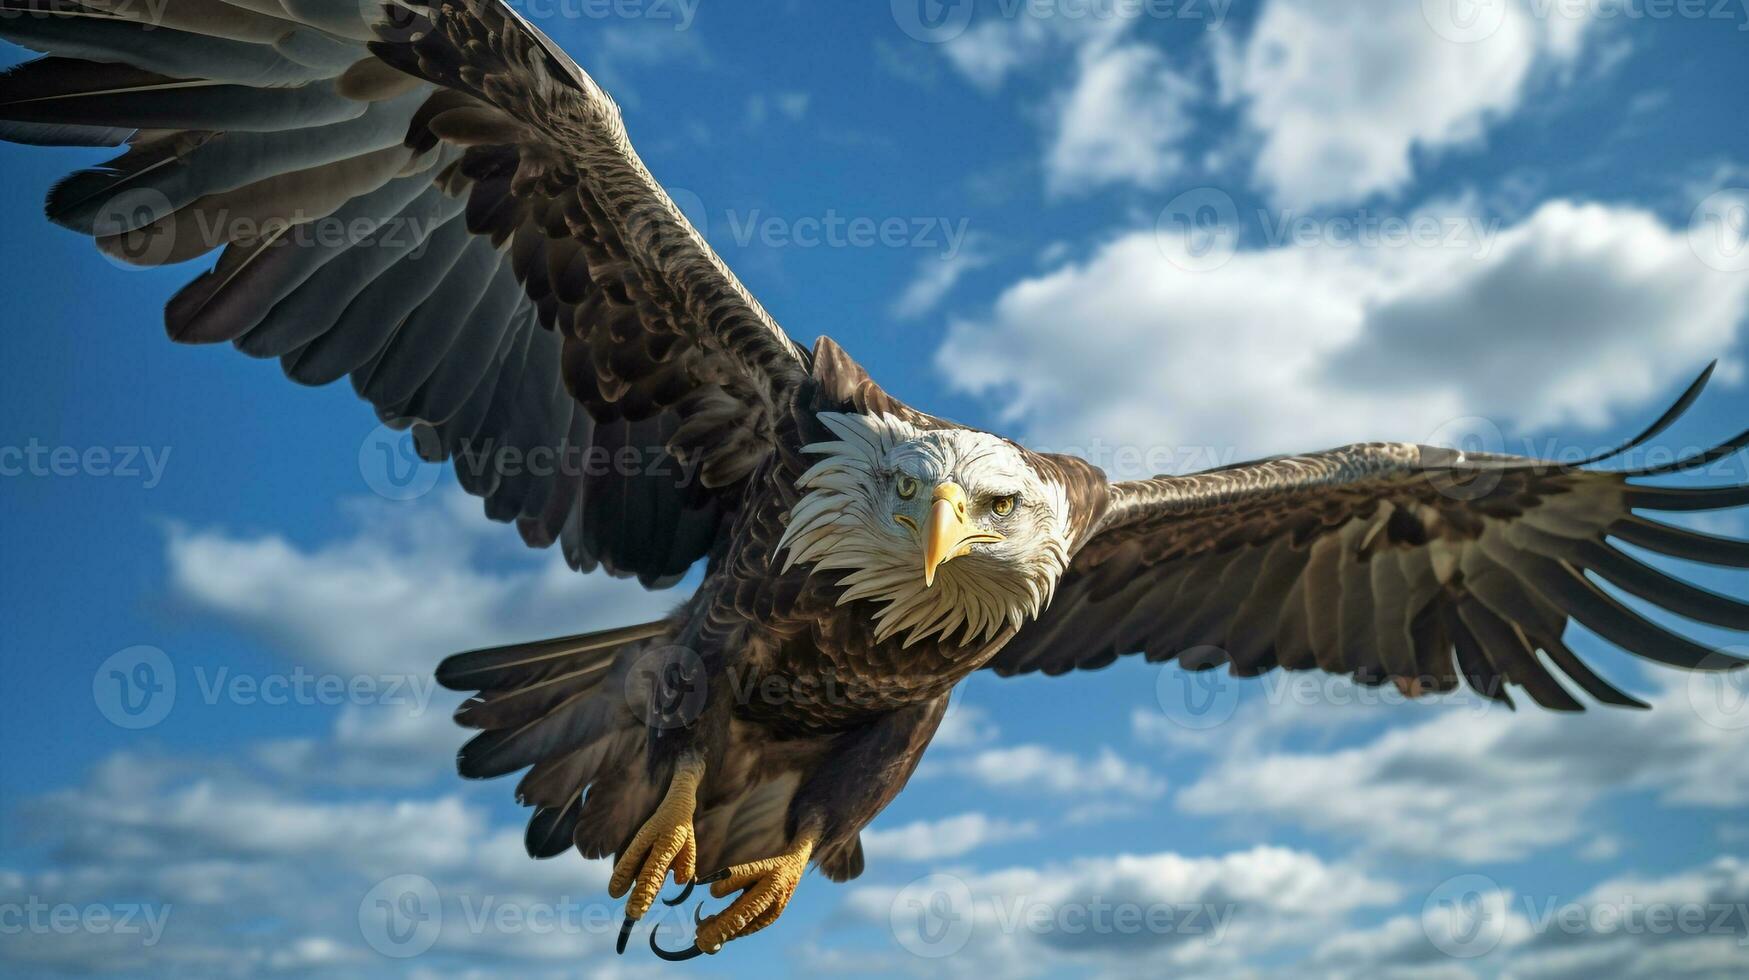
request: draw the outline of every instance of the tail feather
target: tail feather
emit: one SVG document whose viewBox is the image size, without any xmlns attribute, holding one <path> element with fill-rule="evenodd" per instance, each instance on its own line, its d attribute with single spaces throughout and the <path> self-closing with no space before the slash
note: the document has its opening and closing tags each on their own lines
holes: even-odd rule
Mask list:
<svg viewBox="0 0 1749 980">
<path fill-rule="evenodd" d="M 542 859 L 558 856 L 573 846 L 582 812 L 585 786 L 579 785 L 567 800 L 558 806 L 538 808 L 529 821 L 525 834 L 525 848 L 530 857 Z"/>
<path fill-rule="evenodd" d="M 456 762 L 462 777 L 487 779 L 531 767 L 516 789 L 519 802 L 536 808 L 527 828 L 524 845 L 533 858 L 553 857 L 574 845 L 587 857 L 603 856 L 621 849 L 654 803 L 642 765 L 646 735 L 619 685 L 608 680 L 626 673 L 632 652 L 669 632 L 668 622 L 651 622 L 604 631 L 479 650 L 450 657 L 438 668 L 438 680 L 447 688 L 481 692 L 457 711 L 457 722 L 483 731 L 463 747 Z"/>
<path fill-rule="evenodd" d="M 641 756 L 625 753 L 613 758 L 610 769 L 602 773 L 588 791 L 573 831 L 573 842 L 583 857 L 590 859 L 613 857 L 626 847 L 644 822 L 656 808 L 661 792 L 647 777 Z"/>
<path fill-rule="evenodd" d="M 438 668 L 436 680 L 446 688 L 463 691 L 496 691 L 513 690 L 578 668 L 590 662 L 610 662 L 620 646 L 663 635 L 670 626 L 664 620 L 609 630 L 478 650 L 448 657 Z"/>
</svg>

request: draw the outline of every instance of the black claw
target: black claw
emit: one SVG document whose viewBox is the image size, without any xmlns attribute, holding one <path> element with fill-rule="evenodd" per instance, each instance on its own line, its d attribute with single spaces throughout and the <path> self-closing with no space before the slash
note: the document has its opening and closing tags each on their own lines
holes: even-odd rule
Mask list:
<svg viewBox="0 0 1749 980">
<path fill-rule="evenodd" d="M 704 951 L 698 947 L 696 941 L 688 948 L 681 950 L 671 951 L 661 948 L 658 943 L 657 930 L 652 929 L 649 942 L 652 952 L 660 959 L 671 962 L 684 962 L 703 955 Z"/>
<path fill-rule="evenodd" d="M 710 884 L 725 880 L 730 876 L 730 869 L 725 868 L 710 875 L 696 879 L 695 884 Z"/>
<path fill-rule="evenodd" d="M 627 946 L 630 933 L 637 921 L 628 915 L 625 919 L 619 932 L 616 944 L 616 951 L 619 955 L 623 955 Z"/>
<path fill-rule="evenodd" d="M 663 904 L 670 907 L 678 906 L 684 903 L 692 894 L 698 883 L 694 881 L 690 881 L 685 884 L 681 893 L 676 897 L 672 899 L 663 899 Z"/>
<path fill-rule="evenodd" d="M 707 917 L 704 912 L 704 907 L 702 903 L 695 908 L 694 920 L 695 922 L 695 927 L 702 926 Z"/>
</svg>

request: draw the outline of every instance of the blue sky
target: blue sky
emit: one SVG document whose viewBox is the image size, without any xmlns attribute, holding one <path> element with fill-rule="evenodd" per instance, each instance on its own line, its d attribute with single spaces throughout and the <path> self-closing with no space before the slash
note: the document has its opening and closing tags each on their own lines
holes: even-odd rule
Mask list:
<svg viewBox="0 0 1749 980">
<path fill-rule="evenodd" d="M 930 3 L 928 27 L 909 3 L 530 0 L 525 10 L 617 95 L 640 153 L 767 307 L 802 342 L 829 333 L 894 393 L 927 409 L 1055 449 L 1079 449 L 1120 476 L 1369 439 L 1476 440 L 1510 451 L 1587 451 L 1637 431 L 1711 358 L 1724 359 L 1715 388 L 1658 450 L 1710 445 L 1744 427 L 1749 145 L 1738 102 L 1749 81 L 1749 9 L 1641 1 L 1125 3 Z M 11 671 L 0 794 L 0 974 L 447 976 L 656 974 L 647 955 L 611 956 L 616 918 L 600 865 L 523 859 L 512 780 L 463 785 L 449 767 L 462 738 L 426 677 L 441 655 L 473 646 L 638 621 L 680 597 L 570 573 L 483 518 L 446 473 L 388 468 L 389 438 L 345 385 L 310 391 L 227 349 L 175 347 L 163 338 L 161 304 L 202 266 L 124 270 L 39 215 L 52 181 L 102 153 L 4 146 L 0 200 L 10 328 L 0 335 L 7 663 Z M 868 832 L 869 872 L 847 887 L 810 877 L 780 925 L 697 967 L 717 975 L 866 974 L 1536 977 L 1738 975 L 1749 961 L 1749 710 L 1734 690 L 1652 673 L 1586 635 L 1574 646 L 1658 707 L 1651 714 L 1509 715 L 1457 698 L 1430 705 L 1376 704 L 1339 682 L 1237 681 L 1186 694 L 1176 670 L 1133 662 L 1070 679 L 972 679 L 914 783 Z M 426 915 L 410 938 L 386 931 L 376 901 L 409 896 Z M 1087 927 L 1106 906 L 1181 916 L 1173 926 Z M 115 673 L 176 684 L 145 703 L 125 698 Z M 947 932 L 920 928 L 915 904 L 948 903 Z M 1743 514 L 1709 516 L 1709 530 L 1749 536 Z M 1648 906 L 1705 920 L 1658 928 Z M 1716 573 L 1706 584 L 1742 595 L 1749 578 Z M 1742 482 L 1741 458 L 1708 475 Z"/>
</svg>

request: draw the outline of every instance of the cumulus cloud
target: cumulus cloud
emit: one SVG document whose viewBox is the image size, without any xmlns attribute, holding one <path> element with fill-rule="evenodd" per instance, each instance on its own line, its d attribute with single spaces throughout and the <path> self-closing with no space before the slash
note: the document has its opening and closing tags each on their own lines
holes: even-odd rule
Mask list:
<svg viewBox="0 0 1749 980">
<path fill-rule="evenodd" d="M 984 745 L 996 740 L 1000 733 L 998 727 L 990 718 L 989 712 L 982 708 L 964 703 L 962 698 L 951 702 L 948 710 L 930 743 L 931 748 L 948 749 L 960 749 Z"/>
<path fill-rule="evenodd" d="M 1031 838 L 1038 834 L 1037 824 L 1031 821 L 1014 821 L 993 817 L 980 813 L 968 813 L 937 820 L 923 820 L 889 828 L 876 825 L 863 833 L 862 839 L 867 857 L 871 860 L 896 860 L 922 862 L 959 857 L 978 849 L 1000 843 Z"/>
<path fill-rule="evenodd" d="M 1511 976 L 1552 980 L 1576 980 L 1603 975 L 1635 980 L 1670 977 L 1721 978 L 1740 974 L 1744 943 L 1749 940 L 1749 865 L 1736 856 L 1722 856 L 1701 866 L 1659 877 L 1623 876 L 1604 881 L 1576 897 L 1513 891 L 1479 875 L 1465 875 L 1441 884 L 1425 896 L 1419 914 L 1395 915 L 1377 926 L 1349 930 L 1319 943 L 1310 962 L 1330 976 L 1439 977 Z"/>
<path fill-rule="evenodd" d="M 1364 240 L 1354 230 L 1231 253 L 1198 251 L 1197 241 L 1175 229 L 1122 234 L 1086 260 L 1016 283 L 1001 294 L 987 318 L 954 322 L 938 359 L 948 384 L 988 397 L 1034 444 L 1087 453 L 1119 477 L 1220 465 L 1250 456 L 1381 439 L 1429 442 L 1458 437 L 1482 414 L 1508 433 L 1565 424 L 1599 428 L 1678 383 L 1737 342 L 1749 302 L 1749 280 L 1702 264 L 1682 232 L 1637 208 L 1555 200 L 1503 230 L 1460 215 L 1423 214 L 1404 227 L 1455 228 L 1452 239 Z"/>
<path fill-rule="evenodd" d="M 660 618 L 677 599 L 646 591 L 633 582 L 575 574 L 554 552 L 510 552 L 507 562 L 487 561 L 513 532 L 489 524 L 459 492 L 409 505 L 374 501 L 354 505 L 357 529 L 351 537 L 306 548 L 278 534 L 239 534 L 219 529 L 173 528 L 167 552 L 172 587 L 195 607 L 261 636 L 297 662 L 356 673 L 429 673 L 441 657 L 464 649 L 597 629 Z"/>
<path fill-rule="evenodd" d="M 1035 744 L 1022 744 L 1009 747 L 989 748 L 967 756 L 925 761 L 920 774 L 929 777 L 950 774 L 968 778 L 992 788 L 1077 797 L 1113 796 L 1152 800 L 1165 792 L 1165 781 L 1144 766 L 1125 761 L 1107 746 L 1090 759 Z"/>
<path fill-rule="evenodd" d="M 1415 724 L 1391 729 L 1353 746 L 1320 753 L 1286 748 L 1236 752 L 1220 758 L 1197 780 L 1179 791 L 1176 805 L 1192 814 L 1261 816 L 1338 838 L 1358 841 L 1370 851 L 1477 862 L 1521 859 L 1543 850 L 1582 845 L 1591 832 L 1592 809 L 1603 799 L 1631 792 L 1649 792 L 1667 806 L 1729 808 L 1749 805 L 1749 758 L 1742 754 L 1736 732 L 1712 708 L 1721 694 L 1711 688 L 1734 683 L 1723 676 L 1666 679 L 1649 712 L 1593 711 L 1580 716 L 1481 709 L 1448 712 Z"/>
<path fill-rule="evenodd" d="M 344 707 L 330 734 L 324 737 L 298 737 L 269 740 L 254 747 L 251 753 L 257 761 L 283 778 L 303 784 L 376 787 L 417 786 L 453 772 L 456 751 L 468 734 L 450 718 L 462 696 L 448 693 L 424 707 L 385 705 L 349 705 Z"/>
<path fill-rule="evenodd" d="M 39 975 L 46 970 L 135 972 L 143 956 L 166 974 L 189 977 L 250 976 L 273 970 L 317 970 L 328 976 L 406 976 L 513 961 L 537 963 L 606 953 L 617 929 L 617 907 L 605 897 L 606 862 L 584 862 L 572 855 L 537 863 L 525 857 L 520 829 L 493 826 L 486 810 L 452 791 L 433 796 L 374 796 L 328 799 L 291 792 L 221 758 L 171 758 L 125 753 L 107 758 L 83 784 L 30 800 L 21 810 L 21 828 L 56 858 L 54 871 L 0 870 L 0 903 L 9 908 L 67 909 L 112 917 L 108 926 L 70 931 L 26 927 L 0 947 L 0 962 Z M 405 935 L 373 922 L 383 896 L 411 917 L 405 925 L 431 922 L 430 941 L 403 960 Z M 121 927 L 124 914 L 133 922 L 162 921 L 156 934 Z M 431 890 L 409 900 L 403 880 Z"/>
<path fill-rule="evenodd" d="M 913 278 L 901 292 L 890 308 L 894 316 L 903 319 L 915 319 L 934 311 L 967 274 L 989 264 L 990 260 L 982 236 L 971 235 L 959 250 L 937 256 L 931 256 L 920 260 Z"/>
<path fill-rule="evenodd" d="M 1034 67 L 1063 52 L 1080 45 L 1107 46 L 1128 31 L 1133 23 L 1133 17 L 1119 15 L 1090 17 L 1034 16 L 1034 7 L 1026 6 L 1014 17 L 982 19 L 942 46 L 942 52 L 952 66 L 977 87 L 987 92 L 996 92 L 1018 71 Z"/>
<path fill-rule="evenodd" d="M 1113 184 L 1129 183 L 1146 188 L 1158 188 L 1183 167 L 1180 145 L 1193 129 L 1189 108 L 1199 96 L 1199 89 L 1187 76 L 1173 69 L 1159 50 L 1143 43 L 1114 45 L 1084 45 L 1077 58 L 1077 78 L 1055 107 L 1054 133 L 1044 161 L 1050 192 L 1070 195 Z"/>
<path fill-rule="evenodd" d="M 960 975 L 1033 975 L 1056 969 L 1082 970 L 1119 966 L 1130 973 L 1155 967 L 1232 963 L 1320 933 L 1352 911 L 1395 902 L 1399 889 L 1354 868 L 1326 862 L 1308 853 L 1281 848 L 1263 847 L 1211 857 L 1190 857 L 1170 852 L 1103 856 L 1050 865 L 929 876 L 906 887 L 862 886 L 852 891 L 844 906 L 851 916 L 892 927 L 901 944 L 914 949 L 944 942 L 941 932 L 928 930 L 919 913 L 929 913 L 964 930 L 953 940 L 965 944 L 948 960 L 921 960 L 919 969 L 947 968 Z"/>
<path fill-rule="evenodd" d="M 1482 5 L 1459 3 L 1355 3 L 1338 0 L 1272 0 L 1263 10 L 1248 39 L 1236 50 L 1217 36 L 1222 93 L 1237 105 L 1258 143 L 1253 175 L 1280 206 L 1303 208 L 1358 202 L 1373 194 L 1398 192 L 1413 179 L 1415 154 L 1474 144 L 1491 123 L 1521 108 L 1538 78 L 1578 57 L 1586 33 L 1587 19 L 1524 0 Z"/>
<path fill-rule="evenodd" d="M 1118 6 L 1099 16 L 1039 16 L 1028 6 L 1017 16 L 982 21 L 942 47 L 947 60 L 975 86 L 991 94 L 1001 89 L 1014 74 L 1043 65 L 1052 65 L 1049 93 L 1033 110 L 1046 131 L 1043 163 L 1049 192 L 1067 196 L 1118 183 L 1157 188 L 1182 168 L 1181 145 L 1194 129 L 1190 109 L 1202 96 L 1202 89 L 1183 66 L 1173 66 L 1160 48 L 1128 38 L 1136 21 L 1133 8 Z M 1070 60 L 1074 66 L 1066 72 L 1056 66 Z"/>
<path fill-rule="evenodd" d="M 659 616 L 673 600 L 630 583 L 571 573 L 554 554 L 525 551 L 509 532 L 481 518 L 476 501 L 448 492 L 412 504 L 356 503 L 351 535 L 310 545 L 282 536 L 175 527 L 165 543 L 172 590 L 193 609 L 265 638 L 287 661 L 358 678 L 414 679 L 401 694 L 342 704 L 328 733 L 232 742 L 223 754 L 182 756 L 125 752 L 107 757 L 83 783 L 18 802 L 20 835 L 50 858 L 49 869 L 0 867 L 0 909 L 162 920 L 162 930 L 25 928 L 0 946 L 0 971 L 136 973 L 144 956 L 158 976 L 201 977 L 253 976 L 272 971 L 351 977 L 497 974 L 511 961 L 518 976 L 601 975 L 577 965 L 609 951 L 622 913 L 605 894 L 607 867 L 569 854 L 539 863 L 526 857 L 521 823 L 499 824 L 509 786 L 463 784 L 453 779 L 453 754 L 467 736 L 448 717 L 460 696 L 432 689 L 431 673 L 441 655 L 460 649 L 616 625 Z M 420 936 L 418 955 L 402 959 L 404 935 Z M 380 916 L 406 913 L 393 929 Z"/>
</svg>

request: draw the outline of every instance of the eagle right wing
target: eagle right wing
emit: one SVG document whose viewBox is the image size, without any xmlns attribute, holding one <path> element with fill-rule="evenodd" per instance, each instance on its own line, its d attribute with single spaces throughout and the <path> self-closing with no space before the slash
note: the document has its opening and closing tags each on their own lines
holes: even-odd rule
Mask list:
<svg viewBox="0 0 1749 980">
<path fill-rule="evenodd" d="M 93 237 L 104 252 L 128 264 L 165 265 L 222 249 L 215 266 L 172 298 L 165 315 L 172 338 L 189 343 L 230 342 L 252 356 L 277 358 L 293 381 L 320 386 L 346 377 L 386 423 L 416 428 L 426 458 L 454 460 L 461 484 L 498 520 L 515 521 L 532 547 L 562 541 L 569 563 L 668 585 L 710 549 L 750 474 L 773 448 L 774 416 L 807 375 L 807 359 L 732 274 L 649 174 L 628 142 L 616 105 L 571 59 L 500 0 L 451 0 L 440 6 L 325 0 L 0 0 L 0 36 L 48 55 L 0 76 L 0 139 L 54 145 L 129 145 L 119 158 L 61 181 L 47 199 L 50 220 Z"/>
</svg>

